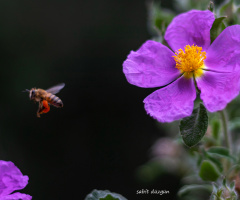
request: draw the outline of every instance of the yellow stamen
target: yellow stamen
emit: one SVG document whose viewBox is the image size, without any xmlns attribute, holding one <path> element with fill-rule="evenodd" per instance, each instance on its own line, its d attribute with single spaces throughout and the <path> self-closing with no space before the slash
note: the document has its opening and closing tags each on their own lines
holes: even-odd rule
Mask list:
<svg viewBox="0 0 240 200">
<path fill-rule="evenodd" d="M 176 61 L 176 68 L 180 70 L 184 75 L 186 78 L 199 77 L 203 74 L 203 70 L 201 69 L 205 68 L 204 63 L 205 58 L 206 60 L 206 52 L 204 51 L 202 51 L 202 47 L 188 45 L 184 47 L 185 52 L 181 49 L 180 49 L 174 54 L 177 56 L 173 56 L 175 61 Z"/>
</svg>

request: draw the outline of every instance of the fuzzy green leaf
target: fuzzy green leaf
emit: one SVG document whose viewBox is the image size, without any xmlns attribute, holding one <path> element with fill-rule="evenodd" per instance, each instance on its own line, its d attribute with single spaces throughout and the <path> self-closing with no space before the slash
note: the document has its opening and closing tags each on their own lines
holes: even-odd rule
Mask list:
<svg viewBox="0 0 240 200">
<path fill-rule="evenodd" d="M 209 153 L 216 154 L 220 156 L 228 157 L 229 155 L 229 150 L 227 148 L 223 147 L 212 147 L 208 149 L 207 152 Z"/>
<path fill-rule="evenodd" d="M 230 159 L 235 160 L 235 158 L 229 154 L 229 150 L 227 148 L 223 147 L 212 147 L 208 149 L 207 152 L 209 154 L 213 156 L 224 157 Z"/>
<path fill-rule="evenodd" d="M 180 189 L 178 192 L 178 196 L 181 197 L 183 197 L 187 195 L 193 191 L 195 190 L 199 192 L 203 190 L 206 191 L 211 192 L 212 190 L 212 186 L 210 185 L 197 185 L 193 184 L 191 185 L 186 185 L 181 188 Z"/>
<path fill-rule="evenodd" d="M 220 158 L 216 158 L 212 156 L 209 154 L 207 154 L 207 159 L 213 162 L 221 173 L 223 170 L 223 166 L 219 159 Z"/>
<path fill-rule="evenodd" d="M 220 173 L 218 169 L 214 163 L 208 160 L 204 160 L 202 163 L 200 168 L 199 175 L 203 180 L 208 181 L 216 181 L 220 175 Z"/>
<path fill-rule="evenodd" d="M 86 196 L 85 200 L 128 200 L 121 195 L 116 193 L 113 193 L 107 190 L 93 190 L 91 193 Z"/>
<path fill-rule="evenodd" d="M 200 106 L 198 108 L 194 109 L 192 115 L 181 120 L 180 125 L 180 130 L 184 143 L 189 147 L 191 147 L 197 144 L 202 138 L 205 134 L 207 130 L 208 124 L 208 117 L 206 109 L 201 103 Z"/>
</svg>

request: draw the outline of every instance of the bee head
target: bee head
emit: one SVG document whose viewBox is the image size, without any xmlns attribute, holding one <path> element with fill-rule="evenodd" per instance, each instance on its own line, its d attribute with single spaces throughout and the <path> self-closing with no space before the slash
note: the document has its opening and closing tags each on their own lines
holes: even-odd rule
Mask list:
<svg viewBox="0 0 240 200">
<path fill-rule="evenodd" d="M 35 90 L 37 89 L 34 88 L 29 91 L 29 96 L 30 100 L 34 100 L 36 96 L 36 91 Z"/>
</svg>

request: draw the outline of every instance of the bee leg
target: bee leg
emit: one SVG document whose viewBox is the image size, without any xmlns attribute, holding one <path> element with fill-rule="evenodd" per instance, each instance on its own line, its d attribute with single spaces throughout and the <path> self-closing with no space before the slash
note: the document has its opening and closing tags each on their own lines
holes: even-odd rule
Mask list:
<svg viewBox="0 0 240 200">
<path fill-rule="evenodd" d="M 40 117 L 40 114 L 46 113 L 50 111 L 50 107 L 47 101 L 45 100 L 43 100 L 39 102 L 39 107 L 37 113 L 37 117 Z"/>
<path fill-rule="evenodd" d="M 41 111 L 43 108 L 43 104 L 41 100 L 39 103 L 39 107 L 37 113 L 37 117 L 41 118 L 40 117 Z"/>
</svg>

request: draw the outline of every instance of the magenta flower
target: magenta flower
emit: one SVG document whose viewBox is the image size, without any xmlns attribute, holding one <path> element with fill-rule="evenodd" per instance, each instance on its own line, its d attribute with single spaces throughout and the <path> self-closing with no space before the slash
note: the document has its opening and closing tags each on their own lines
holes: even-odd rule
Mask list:
<svg viewBox="0 0 240 200">
<path fill-rule="evenodd" d="M 20 190 L 24 188 L 28 183 L 28 176 L 23 176 L 23 174 L 21 172 L 12 162 L 8 161 L 4 161 L 0 160 L 0 200 L 30 200 L 33 198 L 29 195 L 20 193 L 19 192 L 13 193 L 12 192 L 16 190 Z"/>
<path fill-rule="evenodd" d="M 201 92 L 200 97 L 208 111 L 213 112 L 224 109 L 228 103 L 238 95 L 240 89 L 239 85 L 240 73 L 240 26 L 236 25 L 228 27 L 217 37 L 210 46 L 210 30 L 215 19 L 213 13 L 209 11 L 201 11 L 193 10 L 176 16 L 166 30 L 165 39 L 172 50 L 158 42 L 148 40 L 135 52 L 132 50 L 123 64 L 123 71 L 129 83 L 144 88 L 161 87 L 144 99 L 145 109 L 151 116 L 161 122 L 170 122 L 191 115 L 193 109 L 196 96 L 195 81 L 198 88 Z"/>
</svg>

